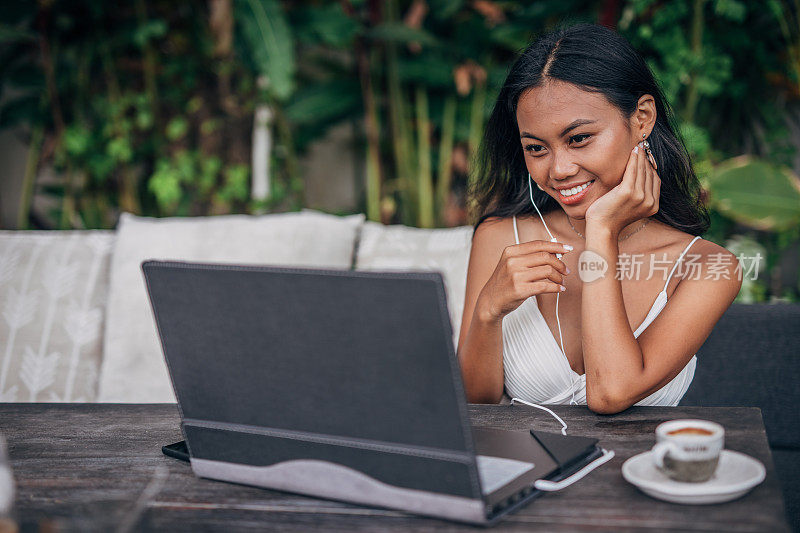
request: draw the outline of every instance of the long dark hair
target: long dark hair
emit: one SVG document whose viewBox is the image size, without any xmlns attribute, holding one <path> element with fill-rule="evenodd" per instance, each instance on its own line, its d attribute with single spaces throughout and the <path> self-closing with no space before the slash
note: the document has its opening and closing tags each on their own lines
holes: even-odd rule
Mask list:
<svg viewBox="0 0 800 533">
<path fill-rule="evenodd" d="M 518 99 L 526 89 L 543 85 L 550 78 L 574 84 L 584 90 L 601 93 L 628 119 L 632 116 L 641 95 L 650 94 L 655 102 L 657 117 L 648 141 L 656 161 L 661 182 L 659 211 L 652 217 L 679 230 L 695 235 L 704 234 L 710 226 L 709 214 L 701 199 L 701 188 L 684 143 L 676 131 L 673 113 L 652 73 L 644 60 L 628 41 L 613 30 L 597 24 L 580 23 L 570 26 L 561 26 L 537 39 L 524 50 L 511 67 L 487 123 L 474 168 L 475 173 L 468 194 L 471 220 L 475 221 L 473 233 L 484 220 L 491 216 L 504 217 L 535 212 L 530 200 L 526 167 L 516 117 Z M 537 187 L 533 187 L 533 199 L 543 214 L 560 206 L 551 196 Z"/>
</svg>

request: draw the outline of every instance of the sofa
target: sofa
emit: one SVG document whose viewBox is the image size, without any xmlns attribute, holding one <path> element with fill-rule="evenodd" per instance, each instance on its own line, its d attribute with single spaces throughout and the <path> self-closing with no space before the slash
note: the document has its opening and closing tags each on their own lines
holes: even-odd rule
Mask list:
<svg viewBox="0 0 800 533">
<path fill-rule="evenodd" d="M 443 275 L 455 346 L 463 308 L 472 226 L 431 230 L 367 222 L 363 214 L 340 216 L 305 209 L 292 213 L 156 219 L 123 213 L 115 231 L 0 231 L 0 402 L 118 402 L 139 403 L 175 401 L 158 341 L 140 267 L 145 258 L 368 270 L 437 270 Z M 791 522 L 798 528 L 800 442 L 794 405 L 800 397 L 798 355 L 800 343 L 800 305 L 731 305 L 699 352 L 695 379 L 680 405 L 748 405 L 762 408 L 768 437 L 783 485 Z"/>
<path fill-rule="evenodd" d="M 246 215 L 182 218 L 149 218 L 123 213 L 115 230 L 63 231 L 0 231 L 0 402 L 111 402 L 142 403 L 175 401 L 157 336 L 139 264 L 147 258 L 364 270 L 439 270 L 443 275 L 453 331 L 453 342 L 457 343 L 464 298 L 472 226 L 424 230 L 401 225 L 387 226 L 366 220 L 363 214 L 339 216 L 308 209 L 297 212 L 252 216 Z"/>
</svg>

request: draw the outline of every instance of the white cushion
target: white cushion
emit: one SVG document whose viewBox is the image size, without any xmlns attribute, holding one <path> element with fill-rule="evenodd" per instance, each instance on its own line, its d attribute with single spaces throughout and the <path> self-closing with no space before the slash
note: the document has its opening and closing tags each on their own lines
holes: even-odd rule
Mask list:
<svg viewBox="0 0 800 533">
<path fill-rule="evenodd" d="M 95 400 L 101 356 L 103 322 L 107 293 L 110 252 L 115 236 L 111 231 L 93 230 L 85 231 L 0 231 L 0 384 L 0 402 L 90 402 Z"/>
<path fill-rule="evenodd" d="M 457 346 L 465 296 L 466 276 L 473 230 L 472 226 L 462 226 L 453 228 L 427 229 L 396 225 L 387 226 L 374 222 L 368 221 L 364 224 L 356 255 L 356 270 L 409 270 L 438 271 L 442 274 L 446 291 L 448 307 L 453 333 L 453 345 Z"/>
<path fill-rule="evenodd" d="M 363 223 L 365 215 L 359 214 L 342 217 L 305 209 L 299 212 L 255 216 L 245 215 L 156 219 L 123 214 L 117 227 L 117 239 L 112 258 L 107 323 L 103 349 L 104 359 L 100 374 L 98 402 L 176 402 L 164 361 L 140 267 L 141 262 L 147 259 L 166 259 L 244 264 L 261 264 L 337 268 L 350 268 L 357 230 Z"/>
</svg>

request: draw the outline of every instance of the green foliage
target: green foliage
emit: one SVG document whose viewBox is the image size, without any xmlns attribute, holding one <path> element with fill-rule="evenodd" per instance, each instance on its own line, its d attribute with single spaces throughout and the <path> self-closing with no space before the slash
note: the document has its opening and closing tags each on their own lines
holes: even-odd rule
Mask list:
<svg viewBox="0 0 800 533">
<path fill-rule="evenodd" d="M 212 214 L 297 209 L 304 205 L 299 155 L 332 126 L 343 121 L 364 125 L 365 191 L 361 208 L 373 220 L 424 226 L 446 224 L 445 209 L 453 189 L 465 187 L 473 154 L 509 65 L 532 38 L 559 22 L 598 21 L 615 3 L 548 0 L 533 2 L 468 2 L 464 0 L 426 0 L 427 11 L 414 17 L 411 0 L 337 2 L 330 0 L 234 0 L 212 4 L 221 11 L 211 14 L 208 2 L 184 4 L 163 0 L 139 0 L 116 4 L 95 0 L 68 2 L 16 2 L 5 6 L 0 31 L 0 128 L 15 127 L 30 132 L 31 148 L 21 203 L 25 227 L 32 194 L 53 196 L 57 206 L 51 214 L 36 213 L 52 227 L 112 227 L 120 209 L 153 216 Z M 623 1 L 616 28 L 644 55 L 676 113 L 677 127 L 709 198 L 713 226 L 706 237 L 723 245 L 753 231 L 765 245 L 767 277 L 783 251 L 798 240 L 796 177 L 787 173 L 796 156 L 786 116 L 800 95 L 800 28 L 796 4 L 773 0 L 758 5 L 738 0 Z M 255 110 L 267 106 L 272 112 L 271 194 L 265 201 L 250 198 L 252 136 Z M 36 168 L 42 164 L 52 164 L 62 181 L 36 188 Z M 746 298 L 756 302 L 774 296 L 766 281 L 748 287 Z"/>
<path fill-rule="evenodd" d="M 800 226 L 800 179 L 787 168 L 778 166 L 747 156 L 740 156 L 716 165 L 709 181 L 711 205 L 719 212 L 746 226 L 767 231 L 779 232 Z"/>
<path fill-rule="evenodd" d="M 272 95 L 279 100 L 286 100 L 294 90 L 294 73 L 295 69 L 294 48 L 290 29 L 280 3 L 276 0 L 237 0 L 236 19 L 246 39 L 251 43 L 250 52 L 258 72 L 264 77 Z"/>
</svg>

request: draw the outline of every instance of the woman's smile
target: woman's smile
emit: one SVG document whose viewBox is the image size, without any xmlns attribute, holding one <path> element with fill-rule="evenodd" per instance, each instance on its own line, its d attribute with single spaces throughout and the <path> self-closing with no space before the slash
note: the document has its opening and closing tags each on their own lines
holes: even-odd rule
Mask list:
<svg viewBox="0 0 800 533">
<path fill-rule="evenodd" d="M 562 203 L 569 205 L 573 205 L 579 203 L 584 199 L 595 180 L 594 179 L 577 186 L 565 189 L 561 188 L 557 188 L 559 198 Z"/>
</svg>

